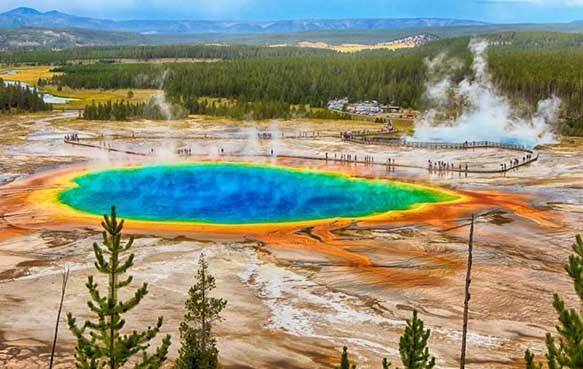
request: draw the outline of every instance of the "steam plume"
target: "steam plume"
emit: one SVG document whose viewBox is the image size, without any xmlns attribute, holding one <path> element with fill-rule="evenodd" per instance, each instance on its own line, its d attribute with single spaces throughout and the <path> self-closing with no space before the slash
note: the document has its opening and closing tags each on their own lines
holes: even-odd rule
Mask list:
<svg viewBox="0 0 583 369">
<path fill-rule="evenodd" d="M 423 141 L 443 141 L 450 142 L 481 141 L 485 140 L 506 143 L 514 143 L 532 147 L 540 144 L 551 143 L 556 141 L 550 123 L 557 121 L 560 105 L 560 99 L 554 96 L 544 100 L 539 101 L 536 112 L 530 118 L 520 118 L 512 108 L 510 101 L 505 97 L 497 94 L 489 72 L 486 52 L 488 45 L 486 41 L 472 39 L 469 44 L 469 48 L 474 57 L 472 68 L 474 75 L 473 80 L 465 79 L 456 86 L 452 86 L 449 75 L 437 81 L 434 76 L 437 66 L 447 62 L 443 54 L 427 62 L 429 75 L 426 95 L 427 99 L 437 105 L 437 109 L 430 110 L 416 123 L 414 140 Z M 435 118 L 439 108 L 449 99 L 448 95 L 453 94 L 458 99 L 463 101 L 465 106 L 461 115 L 451 122 L 443 124 L 435 124 Z"/>
</svg>

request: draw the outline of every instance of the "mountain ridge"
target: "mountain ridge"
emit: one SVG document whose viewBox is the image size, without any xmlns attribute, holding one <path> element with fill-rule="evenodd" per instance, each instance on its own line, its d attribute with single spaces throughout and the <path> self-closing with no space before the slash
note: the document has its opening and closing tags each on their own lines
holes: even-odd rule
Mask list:
<svg viewBox="0 0 583 369">
<path fill-rule="evenodd" d="M 184 34 L 207 33 L 245 34 L 258 33 L 273 33 L 330 30 L 373 30 L 436 27 L 469 26 L 476 26 L 490 24 L 484 22 L 469 20 L 441 18 L 378 18 L 310 19 L 258 21 L 232 20 L 223 21 L 217 20 L 115 20 L 92 18 L 68 14 L 56 10 L 41 12 L 33 8 L 21 7 L 0 14 L 0 28 L 6 29 L 23 28 L 78 28 L 120 32 L 129 32 L 147 34 Z"/>
</svg>

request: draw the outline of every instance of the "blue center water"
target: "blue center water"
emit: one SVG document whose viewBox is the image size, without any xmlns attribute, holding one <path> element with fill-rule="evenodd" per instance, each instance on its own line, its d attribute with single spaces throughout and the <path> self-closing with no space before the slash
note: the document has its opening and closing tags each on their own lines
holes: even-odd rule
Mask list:
<svg viewBox="0 0 583 369">
<path fill-rule="evenodd" d="M 108 170 L 80 176 L 75 179 L 76 187 L 64 191 L 58 196 L 61 202 L 83 212 L 99 215 L 107 213 L 112 205 L 116 205 L 119 215 L 125 218 L 139 220 L 197 222 L 220 224 L 247 224 L 318 220 L 330 218 L 356 218 L 396 210 L 405 210 L 422 203 L 433 203 L 453 200 L 453 196 L 439 191 L 383 181 L 374 181 L 318 172 L 292 170 L 284 168 L 234 164 L 195 164 L 191 165 L 170 165 Z"/>
</svg>

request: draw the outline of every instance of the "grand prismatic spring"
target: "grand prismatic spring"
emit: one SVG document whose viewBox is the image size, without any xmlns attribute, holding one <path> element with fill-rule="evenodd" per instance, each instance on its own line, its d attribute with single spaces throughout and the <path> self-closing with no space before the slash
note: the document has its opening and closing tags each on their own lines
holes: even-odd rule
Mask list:
<svg viewBox="0 0 583 369">
<path fill-rule="evenodd" d="M 347 344 L 362 369 L 379 367 L 378 357 L 398 358 L 398 340 L 412 308 L 417 308 L 432 331 L 431 348 L 442 368 L 456 367 L 460 337 L 460 297 L 463 292 L 469 216 L 477 214 L 469 358 L 481 358 L 484 368 L 516 368 L 522 359 L 525 346 L 544 345 L 544 332 L 554 326 L 552 306 L 538 301 L 541 294 L 570 291 L 562 267 L 580 215 L 579 208 L 570 202 L 582 174 L 567 171 L 577 166 L 577 158 L 567 153 L 571 146 L 541 148 L 538 161 L 504 174 L 487 173 L 521 154 L 502 148 L 438 149 L 379 146 L 341 141 L 337 132 L 349 130 L 355 122 L 279 122 L 280 140 L 254 140 L 258 131 L 273 129 L 270 122 L 239 123 L 211 122 L 189 118 L 182 121 L 89 125 L 64 112 L 25 124 L 18 120 L 6 125 L 7 138 L 0 138 L 2 172 L 0 194 L 0 296 L 2 315 L 12 317 L 0 326 L 0 365 L 10 368 L 41 367 L 55 321 L 43 318 L 54 315 L 64 265 L 72 270 L 63 310 L 81 316 L 86 312 L 85 279 L 93 273 L 92 242 L 100 242 L 100 218 L 113 204 L 126 221 L 124 231 L 134 236 L 135 267 L 132 273 L 137 283 L 148 282 L 151 293 L 140 314 L 128 320 L 128 324 L 150 320 L 152 316 L 164 315 L 166 333 L 174 334 L 183 316 L 183 303 L 199 256 L 204 252 L 217 279 L 217 295 L 229 299 L 224 321 L 215 325 L 222 362 L 227 369 L 281 367 L 282 360 L 291 362 L 288 368 L 328 368 L 336 366 L 339 348 Z M 427 159 L 468 164 L 479 173 L 427 171 Z M 60 331 L 58 357 L 65 366 L 71 364 L 74 339 L 65 328 Z M 375 163 L 340 160 L 347 151 L 362 159 L 374 155 Z M 62 135 L 75 128 L 81 138 L 79 143 L 63 142 Z M 317 129 L 319 135 L 304 138 L 297 131 Z M 118 136 L 102 144 L 104 133 L 116 130 Z M 192 155 L 186 156 L 175 153 L 182 147 L 192 147 Z M 178 343 L 169 352 L 170 361 L 176 359 Z M 374 123 L 364 123 L 363 129 L 376 129 Z"/>
<path fill-rule="evenodd" d="M 459 197 L 433 189 L 382 180 L 355 179 L 341 174 L 288 169 L 277 167 L 236 164 L 193 164 L 189 165 L 169 165 L 107 170 L 86 174 L 72 180 L 76 186 L 57 195 L 60 202 L 83 212 L 98 215 L 106 213 L 111 204 L 116 204 L 120 210 L 120 216 L 135 220 L 195 222 L 221 224 L 251 224 L 311 221 L 332 218 L 358 218 L 385 213 L 390 211 L 407 210 L 417 205 L 453 201 Z"/>
</svg>

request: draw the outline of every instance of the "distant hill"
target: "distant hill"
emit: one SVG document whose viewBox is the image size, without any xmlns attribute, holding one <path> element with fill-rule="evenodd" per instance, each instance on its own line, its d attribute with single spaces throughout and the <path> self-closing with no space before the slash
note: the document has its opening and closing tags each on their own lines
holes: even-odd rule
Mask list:
<svg viewBox="0 0 583 369">
<path fill-rule="evenodd" d="M 126 20 L 120 21 L 82 17 L 63 13 L 56 11 L 43 12 L 30 8 L 21 7 L 0 14 L 0 28 L 34 28 L 59 29 L 80 28 L 106 31 L 127 32 L 146 34 L 199 34 L 203 33 L 232 34 L 282 33 L 308 31 L 333 30 L 382 30 L 435 27 L 474 26 L 484 25 L 487 23 L 465 20 L 430 18 L 360 19 L 329 19 L 262 21 L 215 21 L 193 20 Z"/>
<path fill-rule="evenodd" d="M 412 37 L 420 37 L 431 40 L 502 33 L 523 32 L 546 32 L 583 33 L 583 23 L 576 22 L 557 24 L 487 24 L 471 21 L 440 19 L 391 19 L 307 20 L 260 22 L 163 21 L 113 21 L 79 17 L 54 11 L 43 13 L 31 8 L 18 8 L 0 15 L 0 49 L 6 50 L 19 49 L 61 49 L 82 46 L 147 45 L 160 45 L 194 43 L 201 44 L 230 44 L 267 46 L 278 45 L 298 46 L 308 43 L 324 43 L 330 45 L 353 44 L 374 45 Z M 533 46 L 541 40 L 532 40 Z"/>
<path fill-rule="evenodd" d="M 151 44 L 157 44 L 156 40 L 153 40 L 149 37 L 132 33 L 112 32 L 81 29 L 52 29 L 30 28 L 20 28 L 18 29 L 8 29 L 0 30 L 0 50 L 13 49 L 61 49 L 74 47 L 87 46 L 134 45 Z M 171 42 L 181 43 L 177 41 L 169 40 Z"/>
<path fill-rule="evenodd" d="M 269 46 L 274 45 L 300 46 L 308 42 L 333 45 L 352 44 L 374 45 L 412 37 L 421 37 L 432 40 L 445 39 L 463 36 L 481 36 L 505 33 L 529 33 L 533 38 L 529 43 L 533 45 L 544 42 L 547 37 L 543 32 L 563 32 L 566 38 L 569 34 L 574 36 L 583 32 L 583 25 L 566 24 L 562 25 L 495 25 L 477 26 L 416 28 L 387 30 L 328 30 L 303 32 L 244 34 L 219 34 L 213 33 L 191 34 L 161 34 L 147 35 L 136 33 L 103 31 L 71 28 L 67 29 L 20 28 L 14 29 L 0 29 L 0 50 L 30 49 L 62 49 L 81 46 L 151 45 L 190 44 L 216 44 Z M 573 47 L 581 47 L 581 44 L 573 44 Z"/>
</svg>

